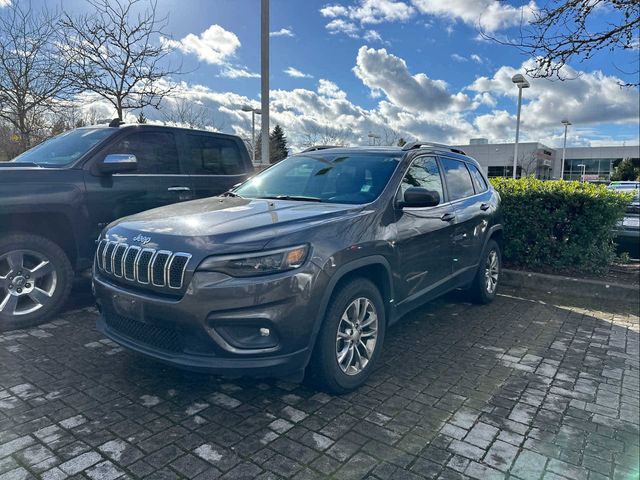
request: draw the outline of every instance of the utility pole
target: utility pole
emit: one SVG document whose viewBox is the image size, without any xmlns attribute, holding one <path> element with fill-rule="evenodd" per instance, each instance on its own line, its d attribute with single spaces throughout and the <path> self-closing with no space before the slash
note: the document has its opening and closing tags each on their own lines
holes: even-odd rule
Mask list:
<svg viewBox="0 0 640 480">
<path fill-rule="evenodd" d="M 270 120 L 269 101 L 269 13 L 269 0 L 261 0 L 261 100 L 262 122 L 262 133 L 261 164 L 264 166 L 268 165 L 270 156 L 269 147 Z"/>
</svg>

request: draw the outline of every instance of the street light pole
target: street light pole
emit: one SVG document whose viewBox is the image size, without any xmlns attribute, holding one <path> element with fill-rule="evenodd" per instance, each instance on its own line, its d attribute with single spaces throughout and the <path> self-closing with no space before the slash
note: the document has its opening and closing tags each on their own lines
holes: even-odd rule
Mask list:
<svg viewBox="0 0 640 480">
<path fill-rule="evenodd" d="M 564 177 L 564 170 L 566 155 L 566 148 L 567 134 L 568 126 L 573 124 L 567 119 L 565 119 L 560 122 L 564 125 L 564 138 L 562 155 L 561 170 L 560 174 L 561 172 L 560 178 L 563 179 Z"/>
<path fill-rule="evenodd" d="M 585 181 L 586 169 L 586 165 L 584 164 L 578 164 L 577 166 L 582 168 L 581 182 L 584 183 Z"/>
<path fill-rule="evenodd" d="M 270 126 L 269 103 L 269 9 L 269 0 L 261 0 L 261 99 L 262 121 L 262 137 L 261 162 L 263 166 L 268 165 L 270 156 L 269 153 L 269 133 Z"/>
<path fill-rule="evenodd" d="M 529 88 L 530 84 L 521 74 L 517 74 L 512 77 L 512 82 L 517 85 L 519 91 L 518 95 L 517 118 L 516 131 L 514 152 L 513 169 L 513 179 L 516 179 L 517 175 L 518 148 L 519 138 L 520 118 L 521 112 L 522 92 L 523 88 Z"/>
<path fill-rule="evenodd" d="M 262 114 L 262 111 L 260 109 L 256 109 L 248 105 L 246 105 L 241 107 L 241 110 L 245 112 L 252 112 L 252 161 L 255 165 L 256 161 L 256 153 L 257 149 L 255 135 L 255 114 Z"/>
</svg>

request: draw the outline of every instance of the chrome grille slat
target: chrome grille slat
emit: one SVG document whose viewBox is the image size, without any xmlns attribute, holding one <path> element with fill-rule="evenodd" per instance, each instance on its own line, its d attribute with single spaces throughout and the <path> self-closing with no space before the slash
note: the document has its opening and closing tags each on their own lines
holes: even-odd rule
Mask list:
<svg viewBox="0 0 640 480">
<path fill-rule="evenodd" d="M 151 285 L 155 287 L 167 287 L 171 289 L 182 289 L 186 271 L 191 255 L 183 252 L 176 252 L 146 248 L 121 242 L 103 240 L 99 242 L 96 254 L 96 265 L 100 271 L 114 277 L 143 285 Z"/>
</svg>

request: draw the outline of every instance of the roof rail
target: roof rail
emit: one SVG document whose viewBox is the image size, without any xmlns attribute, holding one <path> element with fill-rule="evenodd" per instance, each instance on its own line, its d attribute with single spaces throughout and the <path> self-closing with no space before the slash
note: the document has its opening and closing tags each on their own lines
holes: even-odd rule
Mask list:
<svg viewBox="0 0 640 480">
<path fill-rule="evenodd" d="M 460 149 L 455 148 L 445 144 L 430 142 L 417 141 L 413 142 L 410 142 L 404 145 L 401 150 L 405 151 L 425 147 L 433 147 L 437 149 L 451 151 L 451 152 L 466 155 L 465 152 Z"/>
<path fill-rule="evenodd" d="M 124 124 L 125 122 L 119 118 L 115 118 L 109 122 L 108 126 L 111 127 L 119 127 L 119 126 Z"/>
<path fill-rule="evenodd" d="M 322 150 L 336 148 L 342 148 L 341 146 L 333 145 L 314 145 L 303 150 L 299 153 L 305 153 L 309 152 Z"/>
</svg>

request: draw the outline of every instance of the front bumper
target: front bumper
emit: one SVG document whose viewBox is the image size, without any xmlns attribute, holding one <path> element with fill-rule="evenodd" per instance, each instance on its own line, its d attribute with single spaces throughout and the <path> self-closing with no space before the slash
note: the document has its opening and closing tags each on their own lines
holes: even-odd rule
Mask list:
<svg viewBox="0 0 640 480">
<path fill-rule="evenodd" d="M 97 272 L 94 276 L 94 290 L 101 314 L 97 326 L 105 335 L 125 347 L 161 361 L 182 368 L 216 374 L 264 376 L 284 376 L 298 373 L 304 369 L 310 357 L 322 295 L 328 282 L 325 274 L 311 262 L 293 272 L 254 278 L 234 278 L 214 272 L 198 272 L 194 274 L 184 296 L 178 299 L 159 295 L 155 292 L 133 291 L 111 281 Z"/>
</svg>

